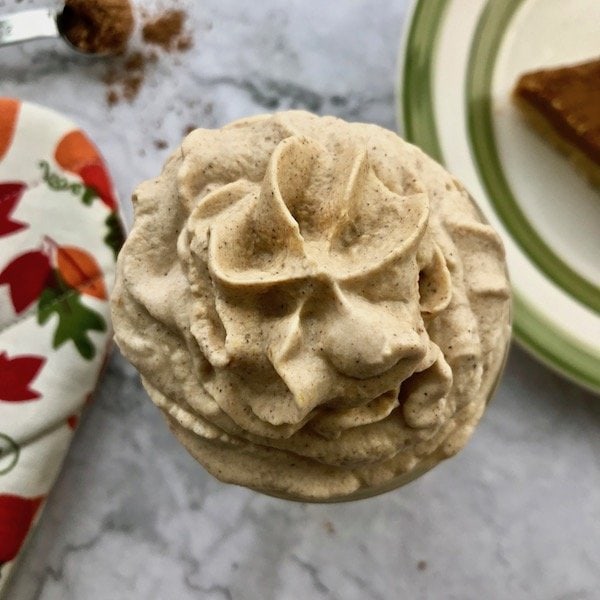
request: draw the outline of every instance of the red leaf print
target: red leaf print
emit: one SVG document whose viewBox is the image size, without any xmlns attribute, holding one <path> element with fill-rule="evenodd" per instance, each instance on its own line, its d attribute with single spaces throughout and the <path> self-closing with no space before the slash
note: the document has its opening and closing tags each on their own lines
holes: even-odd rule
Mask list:
<svg viewBox="0 0 600 600">
<path fill-rule="evenodd" d="M 42 357 L 30 355 L 22 355 L 11 358 L 10 359 L 5 351 L 0 354 L 0 400 L 15 402 L 38 399 L 42 395 L 30 387 L 32 381 L 44 364 L 46 359 Z"/>
<path fill-rule="evenodd" d="M 13 560 L 19 551 L 30 529 L 33 520 L 45 496 L 28 498 L 7 494 L 0 494 L 0 564 Z"/>
<path fill-rule="evenodd" d="M 103 165 L 98 163 L 87 165 L 81 168 L 79 173 L 85 184 L 95 190 L 104 204 L 112 210 L 116 209 L 117 203 L 112 192 L 112 187 Z"/>
<path fill-rule="evenodd" d="M 28 225 L 17 221 L 13 221 L 10 216 L 20 199 L 23 193 L 26 188 L 26 184 L 19 182 L 0 183 L 0 236 L 8 235 L 27 227 Z"/>
<path fill-rule="evenodd" d="M 14 309 L 18 314 L 24 310 L 39 297 L 44 288 L 52 284 L 52 272 L 50 262 L 46 254 L 40 251 L 30 251 L 19 256 L 6 266 L 0 274 L 0 284 L 6 284 L 10 286 L 10 294 Z"/>
</svg>

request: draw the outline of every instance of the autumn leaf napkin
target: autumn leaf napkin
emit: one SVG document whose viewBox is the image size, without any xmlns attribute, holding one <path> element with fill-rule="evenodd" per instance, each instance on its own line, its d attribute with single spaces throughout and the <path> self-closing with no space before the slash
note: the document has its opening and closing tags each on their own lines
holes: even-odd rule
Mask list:
<svg viewBox="0 0 600 600">
<path fill-rule="evenodd" d="M 0 596 L 26 538 L 39 515 L 45 499 L 58 474 L 82 409 L 95 387 L 106 357 L 112 335 L 108 299 L 114 276 L 116 255 L 123 238 L 114 191 L 103 161 L 94 145 L 72 122 L 56 112 L 28 103 L 0 97 Z"/>
</svg>

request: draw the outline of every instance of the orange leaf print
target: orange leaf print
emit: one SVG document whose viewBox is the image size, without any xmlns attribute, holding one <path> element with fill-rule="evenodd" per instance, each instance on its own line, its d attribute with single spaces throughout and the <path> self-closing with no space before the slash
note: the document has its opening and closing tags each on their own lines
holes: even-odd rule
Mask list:
<svg viewBox="0 0 600 600">
<path fill-rule="evenodd" d="M 61 140 L 55 150 L 55 158 L 58 164 L 66 170 L 78 174 L 82 167 L 102 161 L 97 150 L 87 137 L 79 130 L 74 130 L 65 135 Z"/>
<path fill-rule="evenodd" d="M 107 299 L 107 294 L 102 273 L 95 259 L 87 252 L 80 248 L 67 246 L 57 246 L 57 266 L 62 278 L 69 286 L 78 290 L 82 293 L 101 299 Z"/>
<path fill-rule="evenodd" d="M 14 131 L 16 126 L 20 102 L 16 100 L 8 98 L 0 98 L 0 159 L 3 158 L 10 146 L 14 135 Z"/>
<path fill-rule="evenodd" d="M 112 190 L 112 186 L 100 154 L 90 140 L 79 130 L 74 130 L 65 135 L 61 140 L 55 150 L 55 159 L 62 168 L 78 175 L 83 179 L 85 185 L 95 190 L 104 204 L 112 210 L 115 210 L 117 203 Z"/>
</svg>

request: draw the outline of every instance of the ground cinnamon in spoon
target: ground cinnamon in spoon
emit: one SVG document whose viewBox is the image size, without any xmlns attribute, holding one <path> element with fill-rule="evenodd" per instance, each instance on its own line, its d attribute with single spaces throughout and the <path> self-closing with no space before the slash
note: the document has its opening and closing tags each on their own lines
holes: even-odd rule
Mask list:
<svg viewBox="0 0 600 600">
<path fill-rule="evenodd" d="M 81 51 L 89 53 L 104 53 L 117 54 L 124 51 L 134 26 L 133 12 L 129 0 L 66 0 L 65 7 L 58 20 L 59 28 L 62 34 L 75 46 Z"/>
</svg>

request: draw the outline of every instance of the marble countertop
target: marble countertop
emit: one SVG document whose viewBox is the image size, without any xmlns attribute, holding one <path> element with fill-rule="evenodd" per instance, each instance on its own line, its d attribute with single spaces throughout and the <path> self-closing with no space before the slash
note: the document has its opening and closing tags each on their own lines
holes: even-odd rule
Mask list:
<svg viewBox="0 0 600 600">
<path fill-rule="evenodd" d="M 142 389 L 134 369 L 114 352 L 94 401 L 83 420 L 41 520 L 7 596 L 17 600 L 145 599 L 267 600 L 324 599 L 495 599 L 592 600 L 600 593 L 600 400 L 557 376 L 515 346 L 501 387 L 470 444 L 461 454 L 404 488 L 367 501 L 335 505 L 308 505 L 273 499 L 211 479 L 179 445 Z M 71 56 L 59 42 L 46 41 L 0 51 L 0 93 L 39 102 L 63 111 L 90 133 L 107 158 L 121 197 L 127 199 L 136 183 L 157 173 L 168 153 L 190 125 L 213 127 L 245 115 L 297 107 L 396 128 L 394 93 L 397 51 L 407 2 L 400 0 L 325 2 L 301 0 L 246 2 L 242 0 L 191 1 L 175 3 L 188 8 L 195 46 L 189 53 L 163 55 L 150 67 L 138 97 L 131 103 L 107 104 L 102 63 Z M 0 0 L 0 14 L 48 2 Z"/>
</svg>

